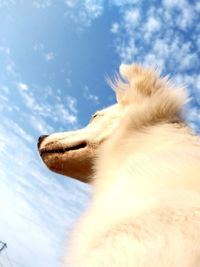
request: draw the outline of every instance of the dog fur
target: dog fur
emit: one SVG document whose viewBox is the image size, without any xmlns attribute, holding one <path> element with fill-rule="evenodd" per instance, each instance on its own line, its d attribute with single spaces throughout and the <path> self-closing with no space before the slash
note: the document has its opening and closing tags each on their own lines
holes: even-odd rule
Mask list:
<svg viewBox="0 0 200 267">
<path fill-rule="evenodd" d="M 49 136 L 39 142 L 39 150 L 43 160 L 50 169 L 86 182 L 90 182 L 93 186 L 93 195 L 92 202 L 86 213 L 78 223 L 72 235 L 70 255 L 67 255 L 66 266 L 76 267 L 200 267 L 200 140 L 185 123 L 182 113 L 182 108 L 186 99 L 184 90 L 177 88 L 166 78 L 161 78 L 157 71 L 138 65 L 122 65 L 120 67 L 120 75 L 114 81 L 108 81 L 116 92 L 117 104 L 96 113 L 91 122 L 86 128 L 75 132 L 55 134 Z M 73 163 L 70 171 L 69 161 Z"/>
</svg>

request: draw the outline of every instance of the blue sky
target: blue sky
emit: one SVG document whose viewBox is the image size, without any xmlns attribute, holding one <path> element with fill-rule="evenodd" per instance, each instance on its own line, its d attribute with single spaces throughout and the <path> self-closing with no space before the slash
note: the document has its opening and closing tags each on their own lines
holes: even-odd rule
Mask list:
<svg viewBox="0 0 200 267">
<path fill-rule="evenodd" d="M 169 74 L 177 83 L 187 86 L 190 99 L 185 112 L 187 119 L 196 132 L 200 132 L 200 16 L 200 2 L 184 0 L 154 0 L 150 1 L 138 0 L 62 0 L 58 1 L 48 0 L 0 0 L 0 140 L 0 239 L 8 244 L 8 248 L 0 255 L 0 263 L 9 266 L 8 256 L 13 266 L 46 267 L 62 267 L 62 257 L 66 240 L 73 224 L 87 206 L 90 198 L 91 190 L 89 186 L 49 171 L 42 163 L 38 155 L 36 143 L 39 135 L 53 132 L 77 129 L 87 124 L 93 112 L 115 102 L 114 93 L 106 86 L 105 75 L 113 75 L 121 62 L 129 63 L 137 62 L 160 67 L 163 74 Z"/>
</svg>

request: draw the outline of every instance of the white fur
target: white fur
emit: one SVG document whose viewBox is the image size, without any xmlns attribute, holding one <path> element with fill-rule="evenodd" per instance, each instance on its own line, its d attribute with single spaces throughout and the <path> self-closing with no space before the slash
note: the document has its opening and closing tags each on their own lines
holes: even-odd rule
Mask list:
<svg viewBox="0 0 200 267">
<path fill-rule="evenodd" d="M 181 117 L 182 95 L 166 88 L 169 84 L 155 76 L 159 83 L 164 83 L 164 86 L 150 96 L 143 95 L 134 91 L 131 106 L 128 102 L 133 92 L 120 92 L 123 96 L 127 93 L 129 99 L 124 99 L 125 104 L 121 103 L 106 110 L 101 113 L 105 118 L 107 112 L 112 113 L 108 117 L 108 124 L 112 124 L 111 116 L 120 116 L 118 125 L 107 140 L 100 146 L 95 166 L 93 202 L 85 215 L 75 229 L 69 266 L 81 267 L 200 267 L 200 148 L 199 141 L 184 124 Z M 90 127 L 95 127 L 95 123 L 91 123 Z M 106 132 L 108 128 L 101 129 Z M 131 87 L 127 90 L 135 90 Z M 162 111 L 164 105 L 166 110 Z M 129 86 L 131 82 L 129 76 Z M 147 81 L 152 86 L 151 81 Z"/>
<path fill-rule="evenodd" d="M 83 130 L 76 134 L 76 140 L 82 135 L 93 144 L 98 144 L 98 148 L 94 154 L 96 158 L 94 166 L 94 174 L 92 178 L 92 183 L 94 187 L 94 193 L 91 205 L 86 213 L 76 226 L 72 235 L 70 253 L 67 258 L 65 267 L 200 267 L 200 144 L 199 140 L 186 125 L 182 117 L 182 106 L 184 102 L 184 92 L 177 89 L 165 78 L 160 78 L 157 72 L 135 65 L 130 66 L 122 65 L 120 71 L 126 83 L 119 80 L 109 83 L 116 91 L 118 103 L 113 106 L 99 112 L 97 117 Z"/>
</svg>

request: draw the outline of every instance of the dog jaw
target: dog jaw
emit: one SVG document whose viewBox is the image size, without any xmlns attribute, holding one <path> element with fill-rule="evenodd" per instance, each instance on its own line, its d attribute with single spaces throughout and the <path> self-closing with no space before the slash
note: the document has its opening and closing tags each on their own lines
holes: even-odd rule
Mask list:
<svg viewBox="0 0 200 267">
<path fill-rule="evenodd" d="M 62 153 L 58 152 L 46 153 L 42 153 L 41 156 L 44 162 L 49 169 L 57 173 L 74 178 L 83 182 L 89 182 L 92 175 L 93 157 L 93 153 L 92 149 L 86 148 L 82 149 L 74 150 L 71 151 L 69 150 L 66 152 Z"/>
<path fill-rule="evenodd" d="M 57 173 L 77 179 L 83 182 L 88 182 L 92 174 L 92 170 L 94 155 L 95 153 L 94 148 L 95 146 L 90 144 L 89 142 L 83 139 L 81 140 L 76 140 L 76 135 L 69 133 L 61 133 L 57 134 L 53 134 L 38 142 L 38 149 L 41 157 L 43 161 L 49 169 Z"/>
</svg>

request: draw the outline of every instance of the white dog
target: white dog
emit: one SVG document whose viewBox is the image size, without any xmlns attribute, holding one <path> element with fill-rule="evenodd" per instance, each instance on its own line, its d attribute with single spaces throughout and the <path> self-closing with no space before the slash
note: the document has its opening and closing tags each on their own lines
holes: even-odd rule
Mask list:
<svg viewBox="0 0 200 267">
<path fill-rule="evenodd" d="M 200 267 L 200 141 L 186 124 L 182 116 L 182 109 L 185 99 L 184 92 L 180 89 L 176 88 L 165 78 L 160 78 L 156 71 L 137 65 L 121 65 L 120 73 L 123 79 L 117 78 L 115 82 L 110 82 L 111 86 L 116 90 L 117 104 L 96 113 L 91 122 L 86 128 L 74 132 L 60 133 L 40 137 L 38 146 L 42 159 L 51 170 L 70 176 L 85 182 L 91 182 L 94 187 L 94 194 L 91 206 L 75 228 L 71 244 L 70 255 L 67 260 L 66 266 L 75 267 Z"/>
</svg>

